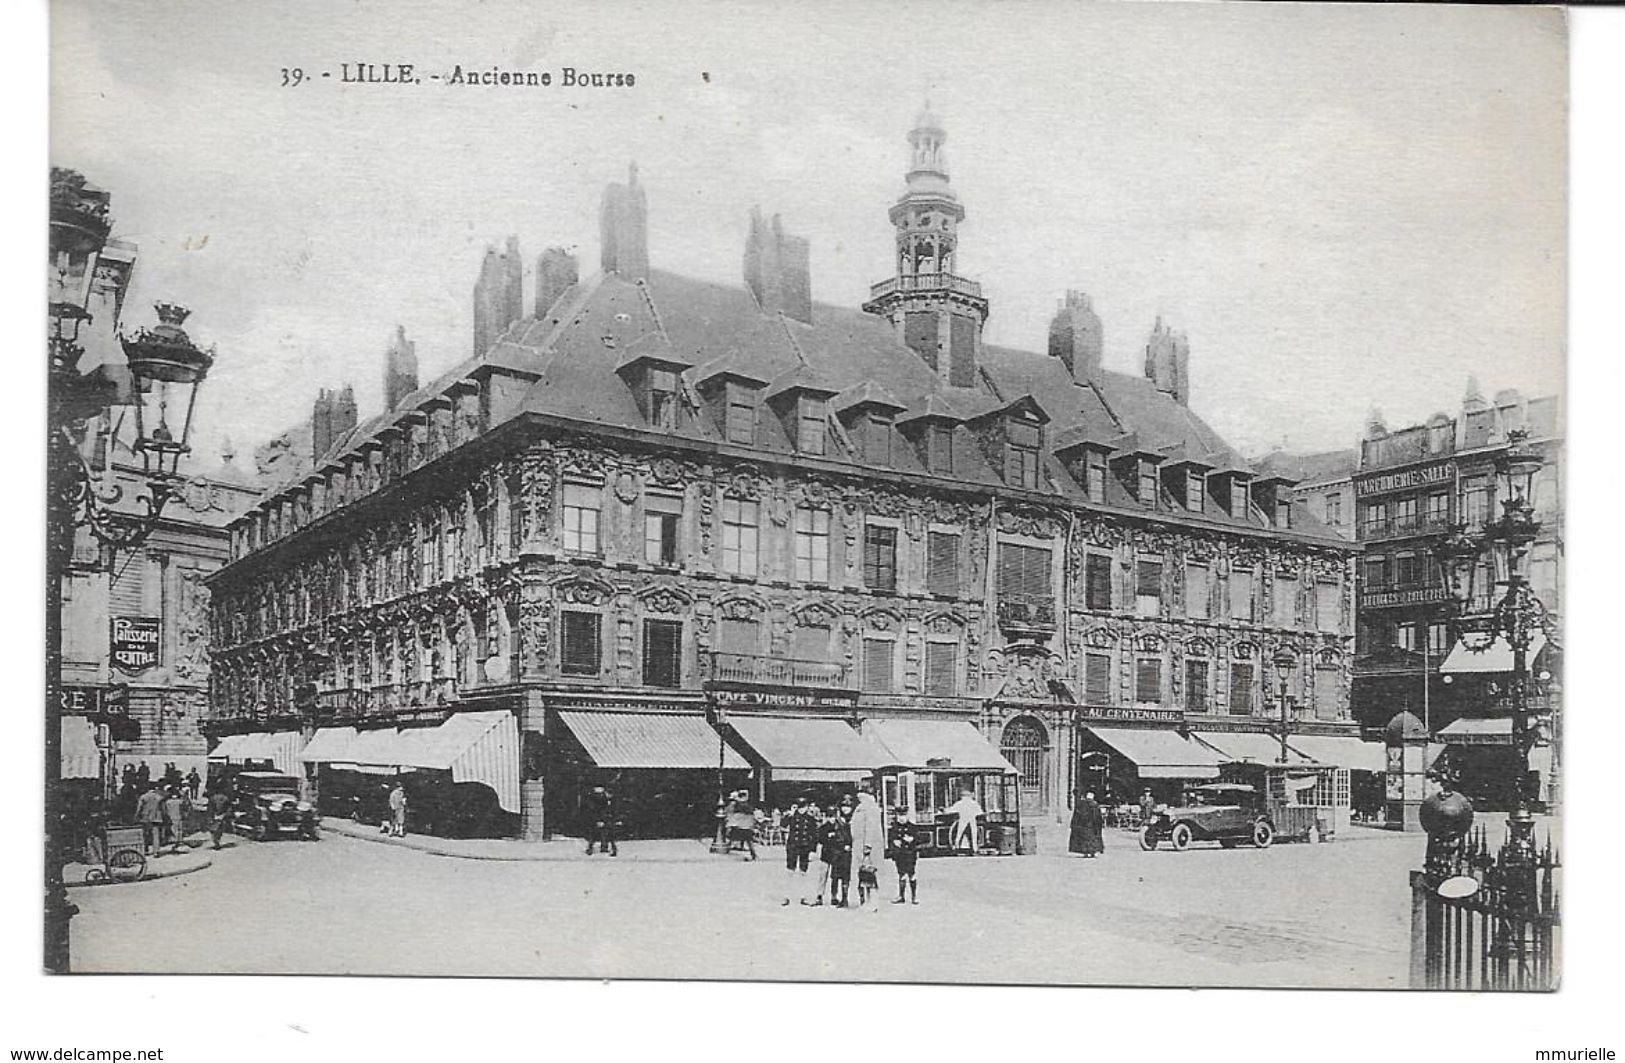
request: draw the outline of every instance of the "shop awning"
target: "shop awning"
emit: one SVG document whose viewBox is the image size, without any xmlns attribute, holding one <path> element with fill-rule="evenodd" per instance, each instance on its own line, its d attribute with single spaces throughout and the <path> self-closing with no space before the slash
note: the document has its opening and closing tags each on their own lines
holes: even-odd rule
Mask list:
<svg viewBox="0 0 1625 1063">
<path fill-rule="evenodd" d="M 1365 741 L 1353 736 L 1291 736 L 1288 741 L 1292 749 L 1320 763 L 1348 769 L 1372 772 L 1386 772 L 1386 748 L 1382 743 Z"/>
<path fill-rule="evenodd" d="M 796 718 L 745 716 L 730 716 L 728 722 L 739 736 L 773 771 L 776 779 L 803 781 L 856 781 L 885 766 L 891 766 L 894 759 L 889 752 L 842 721 L 828 718 Z"/>
<path fill-rule="evenodd" d="M 207 755 L 210 760 L 225 760 L 229 762 L 233 755 L 244 743 L 251 736 L 244 734 L 236 734 L 223 737 L 214 749 Z"/>
<path fill-rule="evenodd" d="M 957 771 L 994 772 L 1002 774 L 1018 774 L 1017 770 L 991 746 L 973 724 L 962 720 L 924 720 L 872 719 L 864 722 L 862 730 L 880 743 L 897 764 L 915 769 L 938 768 Z"/>
<path fill-rule="evenodd" d="M 488 786 L 495 794 L 502 809 L 514 813 L 520 812 L 520 741 L 514 713 L 504 710 L 455 713 L 436 727 L 402 732 L 399 738 L 402 749 L 402 766 L 450 771 L 454 783 L 473 782 Z"/>
<path fill-rule="evenodd" d="M 1442 675 L 1457 674 L 1507 673 L 1513 670 L 1513 649 L 1504 639 L 1497 638 L 1476 648 L 1461 640 L 1454 645 L 1438 669 Z M 1531 667 L 1545 646 L 1546 640 L 1544 635 L 1538 631 L 1533 634 L 1526 658 L 1526 664 Z"/>
<path fill-rule="evenodd" d="M 391 727 L 366 730 L 358 730 L 346 750 L 346 760 L 330 762 L 332 767 L 359 771 L 371 774 L 393 774 L 398 768 L 397 743 L 398 731 Z"/>
<path fill-rule="evenodd" d="M 1448 744 L 1459 745 L 1507 745 L 1513 742 L 1512 720 L 1506 717 L 1498 718 L 1459 718 L 1438 731 L 1438 736 Z"/>
<path fill-rule="evenodd" d="M 1175 731 L 1165 730 L 1100 727 L 1090 726 L 1088 731 L 1135 765 L 1141 778 L 1216 779 L 1219 775 L 1220 755 L 1207 746 L 1184 738 Z"/>
<path fill-rule="evenodd" d="M 349 726 L 319 728 L 297 758 L 304 763 L 327 763 L 346 760 L 350 746 L 354 743 L 357 732 L 356 728 Z"/>
<path fill-rule="evenodd" d="M 101 752 L 97 745 L 94 726 L 83 716 L 65 716 L 60 718 L 61 747 L 60 752 L 60 774 L 62 779 L 101 779 Z"/>
<path fill-rule="evenodd" d="M 1281 745 L 1278 737 L 1259 732 L 1197 732 L 1193 737 L 1217 751 L 1225 763 L 1253 763 L 1268 766 L 1280 766 Z M 1288 746 L 1286 767 L 1313 767 L 1313 761 L 1292 749 Z"/>
<path fill-rule="evenodd" d="M 737 752 L 723 743 L 719 735 L 700 714 L 660 714 L 572 711 L 559 711 L 559 718 L 581 744 L 598 767 L 617 769 L 717 769 L 720 763 L 724 769 L 747 770 L 750 766 Z"/>
</svg>

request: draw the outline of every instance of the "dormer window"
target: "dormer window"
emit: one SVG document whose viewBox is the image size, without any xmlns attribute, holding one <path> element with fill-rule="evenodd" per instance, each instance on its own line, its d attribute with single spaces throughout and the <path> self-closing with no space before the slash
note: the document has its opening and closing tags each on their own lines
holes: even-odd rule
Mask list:
<svg viewBox="0 0 1625 1063">
<path fill-rule="evenodd" d="M 877 411 L 870 414 L 863 428 L 863 454 L 865 462 L 889 467 L 893 462 L 893 441 L 895 425 L 893 416 L 889 413 Z"/>
<path fill-rule="evenodd" d="M 652 427 L 669 430 L 675 427 L 675 419 L 677 388 L 677 374 L 670 369 L 652 368 L 647 372 L 647 416 Z"/>
<path fill-rule="evenodd" d="M 1084 466 L 1084 484 L 1087 497 L 1093 502 L 1101 502 L 1105 501 L 1107 464 L 1105 453 L 1093 449 L 1086 452 Z"/>
<path fill-rule="evenodd" d="M 1197 471 L 1188 471 L 1186 485 L 1186 507 L 1188 511 L 1195 513 L 1203 513 L 1205 504 L 1205 476 Z"/>
<path fill-rule="evenodd" d="M 1007 427 L 1005 474 L 1006 484 L 1034 490 L 1038 485 L 1038 459 L 1041 433 L 1037 424 L 1019 420 L 1011 420 Z"/>
<path fill-rule="evenodd" d="M 728 442 L 749 445 L 755 443 L 756 409 L 756 390 L 731 380 L 726 386 L 724 425 L 725 437 Z"/>
<path fill-rule="evenodd" d="M 1141 459 L 1138 464 L 1137 490 L 1136 497 L 1144 504 L 1152 506 L 1156 504 L 1159 484 L 1156 464 L 1149 460 Z"/>
<path fill-rule="evenodd" d="M 826 411 L 826 401 L 821 397 L 803 394 L 797 402 L 796 447 L 800 453 L 822 455 L 826 453 L 827 420 Z"/>
<path fill-rule="evenodd" d="M 928 467 L 930 472 L 943 475 L 952 475 L 954 471 L 953 438 L 953 427 L 948 423 L 929 423 L 925 429 L 925 437 Z"/>
</svg>

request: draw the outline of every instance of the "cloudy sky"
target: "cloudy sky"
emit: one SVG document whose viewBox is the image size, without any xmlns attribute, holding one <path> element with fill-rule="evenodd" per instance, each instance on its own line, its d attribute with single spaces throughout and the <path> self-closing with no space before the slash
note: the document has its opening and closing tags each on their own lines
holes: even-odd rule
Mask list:
<svg viewBox="0 0 1625 1063">
<path fill-rule="evenodd" d="M 1137 373 L 1145 335 L 1158 314 L 1190 334 L 1193 406 L 1243 450 L 1349 446 L 1374 404 L 1397 426 L 1457 405 L 1469 372 L 1488 390 L 1560 390 L 1565 346 L 1565 32 L 1561 13 L 1525 9 L 1135 4 L 754 5 L 273 2 L 245 5 L 59 0 L 53 6 L 53 158 L 112 191 L 116 232 L 141 245 L 127 321 L 148 321 L 154 297 L 190 304 L 192 331 L 221 352 L 200 407 L 199 447 L 213 453 L 228 434 L 242 453 L 307 414 L 315 389 L 353 382 L 364 417 L 380 405 L 382 352 L 397 322 L 416 340 L 426 378 L 470 353 L 471 287 L 486 245 L 517 232 L 530 265 L 546 245 L 570 246 L 596 269 L 598 196 L 636 158 L 649 195 L 651 256 L 656 267 L 737 284 L 748 211 L 757 203 L 811 240 L 815 297 L 853 306 L 892 268 L 887 207 L 901 190 L 907 128 L 926 95 L 945 119 L 953 181 L 967 207 L 958 270 L 981 281 L 992 305 L 989 341 L 1042 350 L 1049 316 L 1067 287 L 1088 290 L 1105 324 L 1107 366 Z M 464 68 L 632 72 L 634 89 L 340 85 L 340 63 L 415 63 L 421 75 Z M 307 84 L 282 88 L 282 68 L 302 68 Z"/>
</svg>

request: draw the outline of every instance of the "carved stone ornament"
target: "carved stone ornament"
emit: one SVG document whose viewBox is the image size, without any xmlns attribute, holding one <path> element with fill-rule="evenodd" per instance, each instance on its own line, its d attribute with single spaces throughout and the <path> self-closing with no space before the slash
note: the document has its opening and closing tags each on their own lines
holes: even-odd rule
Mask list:
<svg viewBox="0 0 1625 1063">
<path fill-rule="evenodd" d="M 999 531 L 1009 534 L 1035 538 L 1054 538 L 1059 534 L 1061 522 L 1055 515 L 1032 507 L 1020 506 L 1006 506 L 999 509 L 997 519 Z"/>
<path fill-rule="evenodd" d="M 683 487 L 688 477 L 692 475 L 692 469 L 677 461 L 669 458 L 659 458 L 650 463 L 648 475 L 651 482 L 666 487 Z"/>
<path fill-rule="evenodd" d="M 1193 636 L 1185 639 L 1184 646 L 1186 654 L 1193 657 L 1209 657 L 1213 656 L 1214 644 L 1210 639 L 1199 636 Z"/>
<path fill-rule="evenodd" d="M 792 607 L 791 613 L 797 625 L 807 627 L 832 627 L 840 615 L 833 607 L 821 601 L 812 601 Z"/>
<path fill-rule="evenodd" d="M 685 611 L 690 603 L 688 596 L 675 588 L 668 586 L 656 586 L 640 592 L 638 597 L 646 611 L 673 614 L 679 614 Z"/>
<path fill-rule="evenodd" d="M 630 505 L 637 500 L 639 489 L 637 477 L 632 471 L 623 469 L 616 475 L 614 483 L 614 496 L 625 505 Z"/>
<path fill-rule="evenodd" d="M 964 619 L 956 614 L 950 613 L 938 613 L 926 618 L 924 623 L 925 629 L 928 633 L 935 635 L 949 635 L 956 636 L 960 634 L 964 626 Z"/>
<path fill-rule="evenodd" d="M 1247 661 L 1255 660 L 1258 655 L 1258 645 L 1250 640 L 1239 640 L 1232 645 L 1232 655 L 1236 660 Z"/>
<path fill-rule="evenodd" d="M 1127 538 L 1124 528 L 1119 524 L 1093 517 L 1080 518 L 1079 529 L 1081 537 L 1093 546 L 1113 548 L 1123 545 Z"/>
<path fill-rule="evenodd" d="M 862 613 L 861 617 L 865 625 L 869 630 L 879 632 L 895 632 L 900 628 L 901 618 L 892 611 L 881 608 L 873 608 Z"/>
<path fill-rule="evenodd" d="M 605 456 L 599 451 L 583 447 L 574 447 L 564 452 L 562 465 L 565 472 L 570 475 L 586 479 L 601 480 L 605 473 Z"/>
<path fill-rule="evenodd" d="M 1159 632 L 1151 631 L 1144 631 L 1135 635 L 1133 641 L 1134 648 L 1139 652 L 1160 653 L 1168 646 L 1168 638 Z"/>
<path fill-rule="evenodd" d="M 600 581 L 578 577 L 568 579 L 558 584 L 555 590 L 559 600 L 571 604 L 601 606 L 609 600 L 613 593 L 613 588 Z"/>
<path fill-rule="evenodd" d="M 714 605 L 715 615 L 726 619 L 741 620 L 758 620 L 767 610 L 766 602 L 752 596 L 736 595 L 717 601 Z"/>
<path fill-rule="evenodd" d="M 1097 624 L 1084 631 L 1082 637 L 1083 644 L 1088 647 L 1098 649 L 1109 649 L 1115 647 L 1119 637 L 1115 627 L 1109 624 Z"/>
<path fill-rule="evenodd" d="M 726 498 L 738 500 L 755 500 L 760 497 L 761 489 L 759 479 L 750 471 L 737 471 L 727 476 L 722 482 L 723 493 Z"/>
</svg>

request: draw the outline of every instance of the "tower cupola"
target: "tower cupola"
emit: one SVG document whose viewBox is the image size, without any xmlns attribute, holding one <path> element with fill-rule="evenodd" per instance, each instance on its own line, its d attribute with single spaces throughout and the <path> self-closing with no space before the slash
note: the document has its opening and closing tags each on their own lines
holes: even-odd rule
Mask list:
<svg viewBox="0 0 1625 1063">
<path fill-rule="evenodd" d="M 958 228 L 966 213 L 949 181 L 945 151 L 946 129 L 927 103 L 908 134 L 910 153 L 904 192 L 888 212 L 894 228 L 896 275 L 873 286 L 864 310 L 890 319 L 902 342 L 911 348 L 951 386 L 971 386 L 975 383 L 982 328 L 989 310 L 979 284 L 955 274 Z"/>
</svg>

